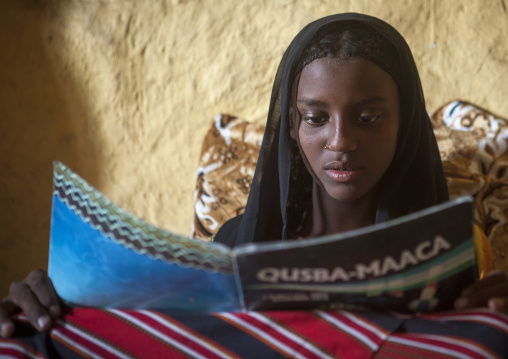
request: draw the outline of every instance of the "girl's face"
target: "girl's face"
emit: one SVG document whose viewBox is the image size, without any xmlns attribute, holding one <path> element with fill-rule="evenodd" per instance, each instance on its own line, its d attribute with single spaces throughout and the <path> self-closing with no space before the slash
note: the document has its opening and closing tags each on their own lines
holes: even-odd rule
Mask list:
<svg viewBox="0 0 508 359">
<path fill-rule="evenodd" d="M 391 163 L 395 152 L 400 118 L 398 88 L 390 75 L 372 62 L 359 58 L 353 58 L 343 61 L 327 58 L 322 58 L 313 61 L 305 67 L 301 73 L 297 95 L 297 109 L 301 116 L 298 133 L 301 148 L 312 170 L 328 194 L 333 198 L 340 201 L 352 201 L 376 195 L 379 182 Z"/>
</svg>

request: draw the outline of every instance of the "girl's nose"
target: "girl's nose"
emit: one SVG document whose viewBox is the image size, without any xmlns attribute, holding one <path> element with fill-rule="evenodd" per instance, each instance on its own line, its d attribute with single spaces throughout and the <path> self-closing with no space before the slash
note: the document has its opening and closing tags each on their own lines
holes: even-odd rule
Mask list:
<svg viewBox="0 0 508 359">
<path fill-rule="evenodd" d="M 352 124 L 350 124 L 342 118 L 339 118 L 332 121 L 332 124 L 328 138 L 328 141 L 325 147 L 327 149 L 334 152 L 341 152 L 346 153 L 351 152 L 356 150 L 357 146 L 357 141 L 355 132 Z"/>
</svg>

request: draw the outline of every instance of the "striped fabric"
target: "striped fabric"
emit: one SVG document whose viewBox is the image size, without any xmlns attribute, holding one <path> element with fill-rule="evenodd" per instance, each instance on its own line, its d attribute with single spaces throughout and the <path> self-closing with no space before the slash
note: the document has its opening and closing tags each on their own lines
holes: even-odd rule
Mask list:
<svg viewBox="0 0 508 359">
<path fill-rule="evenodd" d="M 233 313 L 225 312 L 206 315 L 188 314 L 169 314 L 155 311 L 110 309 L 106 310 L 81 308 L 71 310 L 46 333 L 39 333 L 29 326 L 24 315 L 17 316 L 17 338 L 0 340 L 0 358 L 372 358 L 508 358 L 508 317 L 482 309 L 417 316 L 400 316 L 377 313 L 359 313 L 348 311 L 286 311 Z"/>
</svg>

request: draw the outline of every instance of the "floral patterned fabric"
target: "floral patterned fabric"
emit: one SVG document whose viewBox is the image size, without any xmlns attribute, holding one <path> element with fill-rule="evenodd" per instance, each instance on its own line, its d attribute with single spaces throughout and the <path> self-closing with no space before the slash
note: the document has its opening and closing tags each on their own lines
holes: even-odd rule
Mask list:
<svg viewBox="0 0 508 359">
<path fill-rule="evenodd" d="M 494 115 L 490 112 L 465 101 L 453 101 L 444 105 L 434 112 L 431 117 L 442 158 L 451 198 L 467 195 L 475 196 L 475 221 L 486 234 L 494 252 L 495 267 L 508 272 L 508 120 Z M 250 123 L 242 119 L 227 115 L 219 115 L 204 139 L 197 175 L 196 189 L 194 194 L 195 210 L 191 235 L 208 241 L 225 221 L 243 212 L 246 202 L 265 128 Z"/>
<path fill-rule="evenodd" d="M 431 118 L 438 143 L 451 198 L 467 195 L 472 195 L 475 199 L 475 210 L 474 217 L 476 222 L 487 236 L 493 251 L 495 267 L 508 273 L 508 120 L 497 116 L 486 110 L 467 102 L 457 100 L 444 105 L 432 114 Z"/>
<path fill-rule="evenodd" d="M 254 125 L 244 120 L 228 115 L 218 115 L 204 139 L 197 174 L 197 182 L 194 194 L 195 207 L 194 218 L 191 233 L 193 237 L 209 240 L 224 222 L 237 215 L 243 213 L 252 181 L 264 131 L 263 127 Z"/>
</svg>

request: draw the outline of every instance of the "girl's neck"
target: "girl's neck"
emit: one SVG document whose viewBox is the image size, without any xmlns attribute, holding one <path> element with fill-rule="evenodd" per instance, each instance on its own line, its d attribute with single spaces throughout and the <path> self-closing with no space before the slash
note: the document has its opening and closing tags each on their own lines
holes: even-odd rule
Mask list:
<svg viewBox="0 0 508 359">
<path fill-rule="evenodd" d="M 307 217 L 305 225 L 305 237 L 314 237 L 344 232 L 368 226 L 375 223 L 378 196 L 376 190 L 367 194 L 360 199 L 352 201 L 339 201 L 329 196 L 326 191 L 314 182 L 312 193 L 312 214 Z"/>
</svg>

